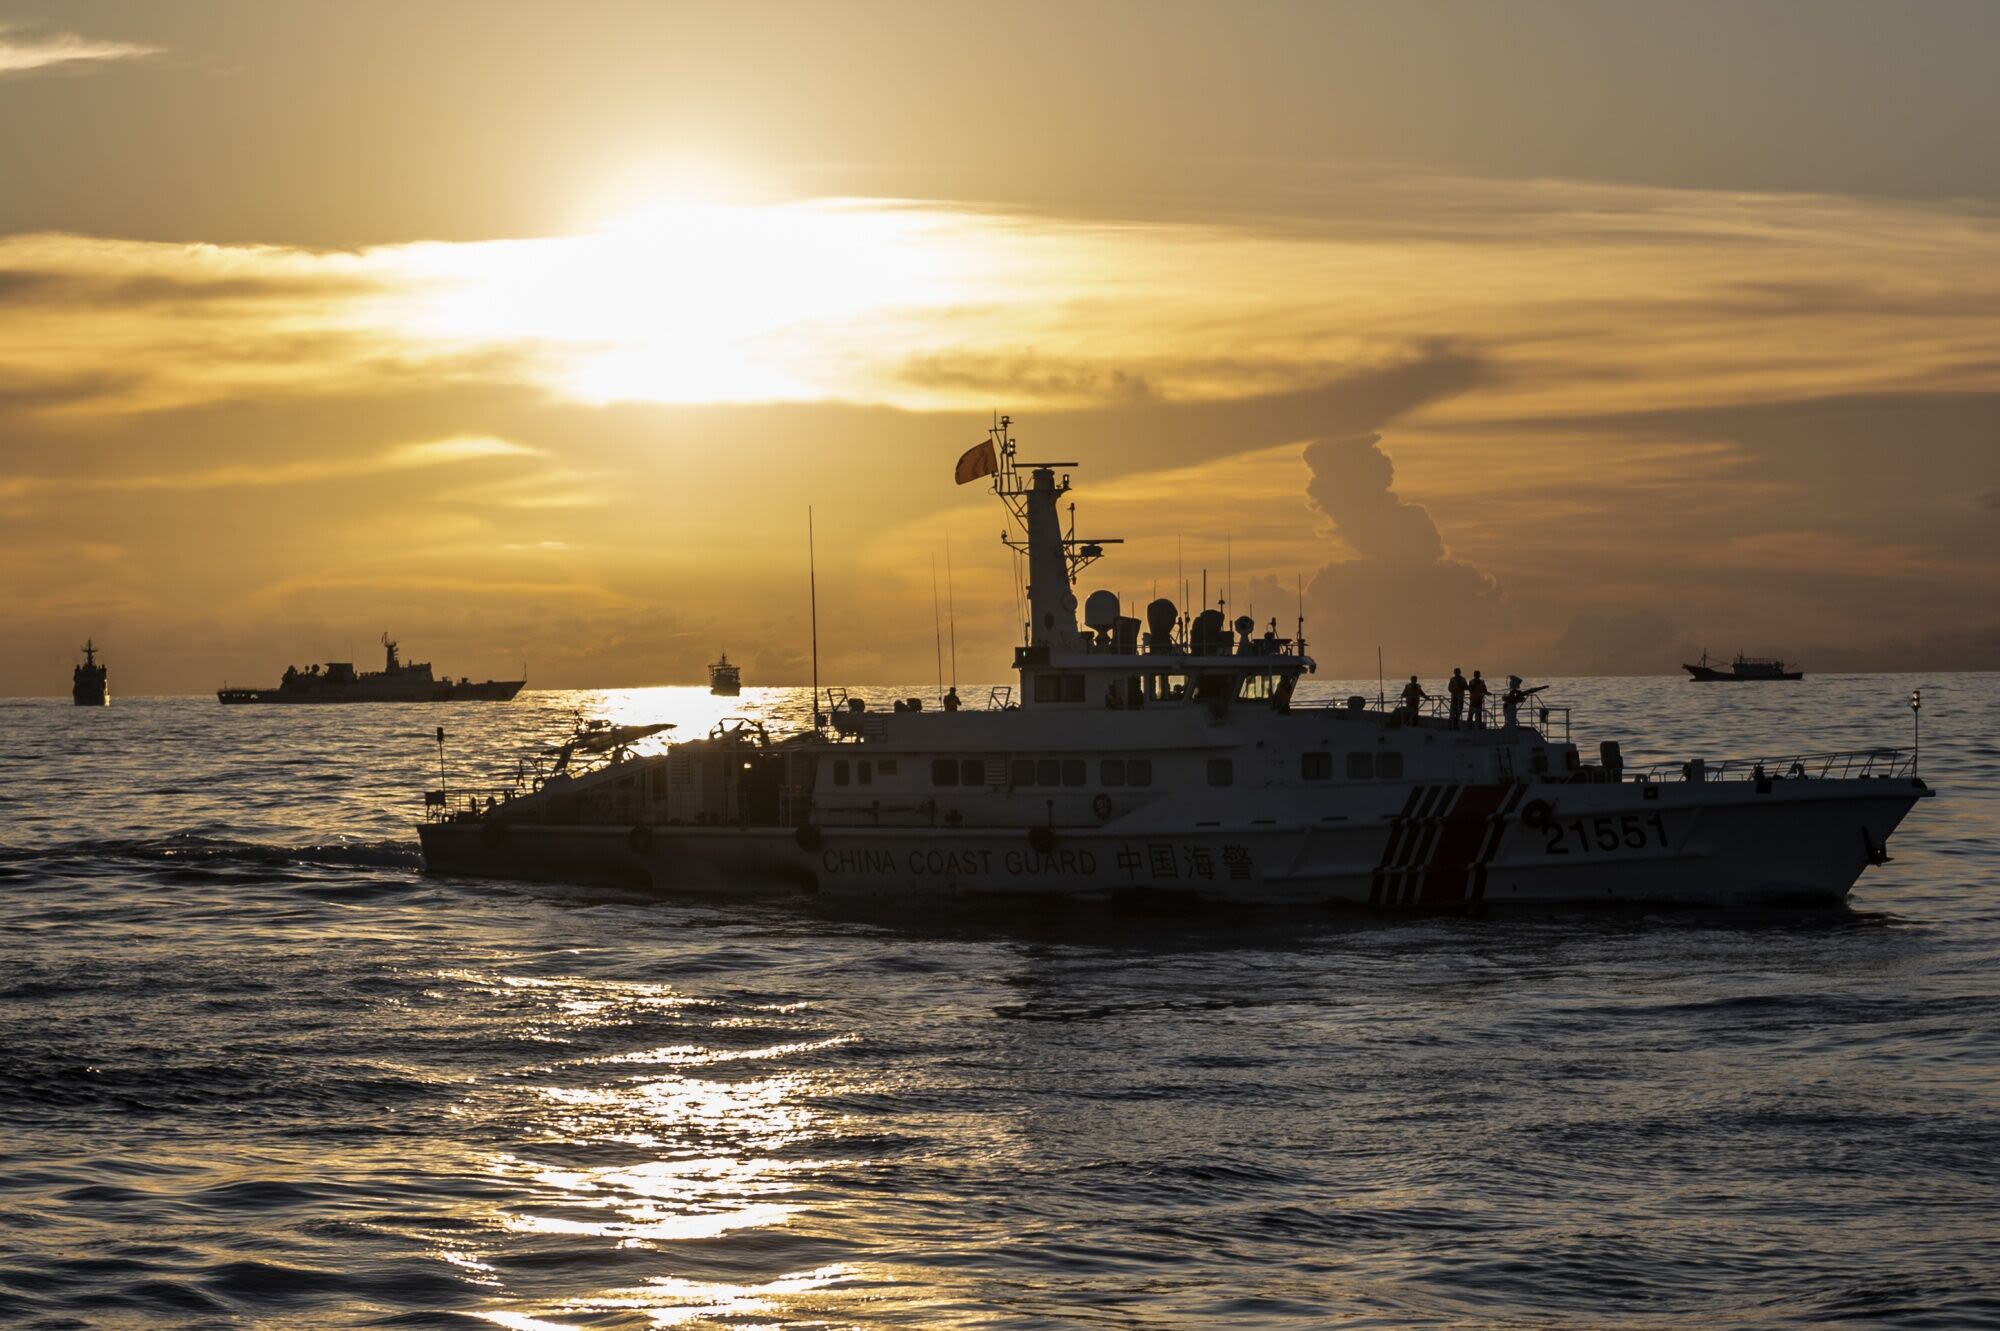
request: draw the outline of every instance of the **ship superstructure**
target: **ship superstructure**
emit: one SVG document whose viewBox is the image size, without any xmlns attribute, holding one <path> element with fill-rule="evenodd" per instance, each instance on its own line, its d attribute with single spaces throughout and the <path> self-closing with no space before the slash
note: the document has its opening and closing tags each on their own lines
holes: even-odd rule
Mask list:
<svg viewBox="0 0 2000 1331">
<path fill-rule="evenodd" d="M 729 661 L 726 652 L 721 654 L 719 660 L 709 665 L 710 693 L 717 696 L 739 696 L 741 689 L 740 667 Z"/>
<path fill-rule="evenodd" d="M 428 662 L 403 662 L 399 656 L 399 644 L 385 632 L 380 639 L 385 652 L 385 666 L 381 672 L 357 672 L 351 662 L 332 662 L 303 669 L 288 666 L 277 688 L 224 687 L 218 690 L 219 701 L 225 704 L 273 703 L 304 704 L 494 701 L 510 701 L 524 686 L 524 680 L 474 682 L 468 678 L 436 678 Z"/>
<path fill-rule="evenodd" d="M 1363 697 L 1307 702 L 1298 683 L 1316 669 L 1302 639 L 1207 606 L 1189 617 L 1164 598 L 1129 616 L 1110 592 L 1092 592 L 1077 615 L 1076 580 L 1115 541 L 1083 538 L 1062 518 L 1073 462 L 1021 462 L 1006 418 L 959 462 L 959 481 L 988 476 L 1015 523 L 1007 542 L 1026 557 L 1028 621 L 1013 661 L 1017 684 L 994 690 L 982 709 L 873 708 L 835 688 L 816 698 L 814 728 L 781 738 L 741 719 L 651 756 L 618 749 L 596 770 L 549 772 L 507 790 L 436 792 L 420 836 L 431 869 L 515 877 L 612 878 L 674 889 L 936 895 L 1212 898 L 1238 902 L 1458 909 L 1485 902 L 1842 900 L 1926 788 L 1908 751 L 1885 749 L 1734 764 L 1700 761 L 1628 773 L 1615 741 L 1585 761 L 1569 735 L 1569 712 L 1516 688 L 1492 724 L 1459 723 L 1422 707 L 1374 707 Z"/>
</svg>

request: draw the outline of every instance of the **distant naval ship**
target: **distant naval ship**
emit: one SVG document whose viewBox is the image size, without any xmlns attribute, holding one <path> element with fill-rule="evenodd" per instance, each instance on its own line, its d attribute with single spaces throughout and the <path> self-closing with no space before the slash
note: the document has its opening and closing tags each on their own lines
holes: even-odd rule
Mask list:
<svg viewBox="0 0 2000 1331">
<path fill-rule="evenodd" d="M 357 672 L 351 662 L 332 662 L 303 670 L 288 665 L 279 687 L 266 689 L 225 686 L 217 691 L 222 704 L 267 703 L 383 703 L 511 700 L 524 686 L 524 680 L 474 682 L 468 679 L 434 678 L 430 663 L 400 661 L 397 642 L 384 633 L 381 640 L 387 658 L 383 672 Z"/>
<path fill-rule="evenodd" d="M 80 706 L 104 706 L 109 704 L 107 668 L 95 661 L 94 640 L 88 640 L 82 649 L 85 654 L 85 661 L 74 668 L 72 696 L 74 704 Z"/>
</svg>

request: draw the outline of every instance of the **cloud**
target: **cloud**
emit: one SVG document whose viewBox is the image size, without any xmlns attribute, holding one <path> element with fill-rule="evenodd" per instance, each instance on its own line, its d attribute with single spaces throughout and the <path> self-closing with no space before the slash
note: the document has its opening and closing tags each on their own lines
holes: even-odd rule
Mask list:
<svg viewBox="0 0 2000 1331">
<path fill-rule="evenodd" d="M 160 491 L 181 492 L 286 486 L 365 476 L 495 458 L 525 458 L 539 456 L 539 450 L 492 437 L 459 437 L 402 444 L 376 453 L 209 466 L 180 472 L 66 476 L 0 475 L 0 500 L 53 491 L 112 492 Z"/>
<path fill-rule="evenodd" d="M 1468 563 L 1452 559 L 1428 510 L 1395 494 L 1393 465 L 1379 446 L 1378 434 L 1317 440 L 1305 448 L 1304 458 L 1312 473 L 1306 493 L 1354 557 L 1328 563 L 1309 579 L 1306 591 L 1307 614 L 1321 636 L 1322 650 L 1337 671 L 1353 674 L 1371 647 L 1382 646 L 1401 669 L 1437 674 L 1445 653 L 1459 654 L 1488 642 L 1504 601 L 1496 580 Z"/>
<path fill-rule="evenodd" d="M 90 65 L 148 57 L 162 53 L 162 48 L 127 42 L 99 40 L 65 32 L 31 35 L 15 25 L 0 23 L 0 79 L 29 74 L 66 65 Z"/>
</svg>

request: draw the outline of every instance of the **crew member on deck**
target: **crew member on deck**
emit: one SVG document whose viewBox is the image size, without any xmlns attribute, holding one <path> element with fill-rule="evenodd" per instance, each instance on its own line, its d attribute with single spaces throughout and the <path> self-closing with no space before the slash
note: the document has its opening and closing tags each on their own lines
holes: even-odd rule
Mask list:
<svg viewBox="0 0 2000 1331">
<path fill-rule="evenodd" d="M 1476 669 L 1468 686 L 1469 714 L 1469 722 L 1472 728 L 1484 728 L 1486 721 L 1486 704 L 1489 688 L 1480 671 Z"/>
<path fill-rule="evenodd" d="M 1402 700 L 1406 708 L 1409 722 L 1414 723 L 1419 719 L 1422 702 L 1431 697 L 1423 689 L 1419 682 L 1418 677 L 1413 675 L 1402 692 Z"/>
<path fill-rule="evenodd" d="M 956 712 L 962 705 L 954 684 L 947 692 L 942 699 L 943 709 L 947 712 Z"/>
<path fill-rule="evenodd" d="M 1518 707 L 1529 695 L 1523 690 L 1521 677 L 1510 675 L 1508 682 L 1509 686 L 1502 698 L 1503 728 L 1511 731 L 1517 726 Z"/>
<path fill-rule="evenodd" d="M 1467 688 L 1467 683 L 1462 674 L 1461 668 L 1454 667 L 1448 686 L 1449 702 L 1449 724 L 1451 729 L 1459 729 Z"/>
</svg>

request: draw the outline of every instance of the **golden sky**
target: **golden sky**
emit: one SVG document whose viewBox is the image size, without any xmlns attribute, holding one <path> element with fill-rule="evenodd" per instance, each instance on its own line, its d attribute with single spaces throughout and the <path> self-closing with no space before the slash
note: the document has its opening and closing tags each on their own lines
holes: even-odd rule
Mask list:
<svg viewBox="0 0 2000 1331">
<path fill-rule="evenodd" d="M 442 671 L 571 686 L 689 682 L 723 648 L 759 683 L 803 678 L 805 508 L 818 527 L 824 676 L 859 683 L 930 679 L 932 565 L 949 566 L 964 680 L 1000 679 L 1019 625 L 1000 509 L 949 466 L 1004 410 L 1028 453 L 1077 458 L 1081 526 L 1128 539 L 1090 577 L 1136 602 L 1189 582 L 1289 626 L 1302 592 L 1314 653 L 1332 673 L 1372 674 L 1378 644 L 1394 671 L 1665 672 L 1700 648 L 1781 652 L 1817 669 L 2000 667 L 2000 99 L 2000 8 L 1956 4 L 883 6 L 0 4 L 0 694 L 59 693 L 83 637 L 105 644 L 117 693 L 193 692 L 322 659 L 369 659 L 384 627 Z"/>
</svg>

